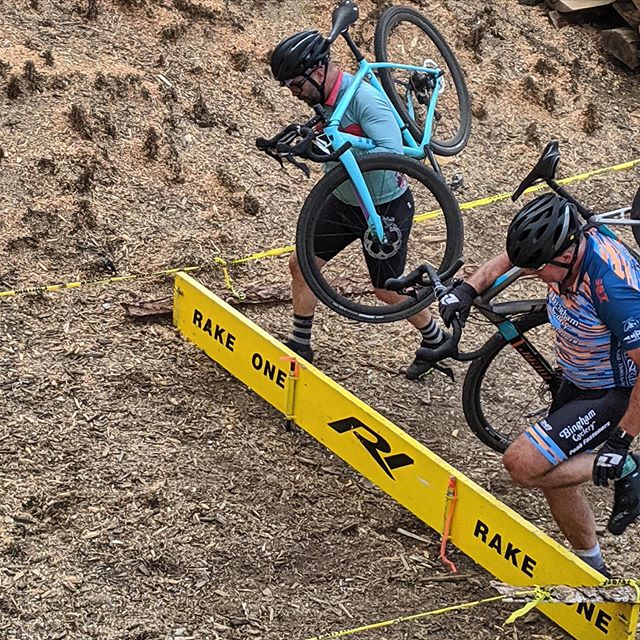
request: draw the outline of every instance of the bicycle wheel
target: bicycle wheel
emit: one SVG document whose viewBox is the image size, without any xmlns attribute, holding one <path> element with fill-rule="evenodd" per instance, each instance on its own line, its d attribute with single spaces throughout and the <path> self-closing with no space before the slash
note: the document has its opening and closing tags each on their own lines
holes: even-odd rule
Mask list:
<svg viewBox="0 0 640 640">
<path fill-rule="evenodd" d="M 465 417 L 472 431 L 486 445 L 498 452 L 503 453 L 512 441 L 529 425 L 546 416 L 555 391 L 500 334 L 496 333 L 488 342 L 486 353 L 471 364 L 464 379 L 462 398 Z M 551 367 L 554 361 L 553 348 L 554 342 L 552 330 L 545 310 L 530 313 L 514 321 L 516 328 Z"/>
<path fill-rule="evenodd" d="M 631 211 L 630 216 L 632 220 L 640 220 L 640 188 L 639 188 L 634 198 Z M 640 226 L 632 226 L 633 234 L 636 242 L 640 247 Z"/>
<path fill-rule="evenodd" d="M 368 229 L 360 206 L 345 205 L 345 200 L 355 200 L 350 178 L 342 165 L 336 166 L 317 183 L 305 201 L 298 221 L 296 239 L 297 256 L 304 278 L 315 295 L 332 310 L 351 319 L 372 323 L 389 322 L 409 317 L 433 301 L 431 288 L 418 289 L 416 297 L 403 296 L 384 302 L 375 296 L 374 287 L 383 288 L 386 278 L 397 277 L 428 261 L 442 271 L 461 255 L 463 243 L 463 224 L 458 205 L 445 183 L 431 170 L 417 161 L 398 154 L 375 153 L 358 158 L 358 163 L 383 222 L 389 242 L 381 246 Z M 397 213 L 398 203 L 409 200 L 403 218 Z M 317 258 L 328 261 L 321 267 Z"/>
<path fill-rule="evenodd" d="M 420 12 L 404 7 L 391 7 L 383 12 L 376 26 L 374 38 L 374 50 L 377 61 L 422 66 L 432 65 L 444 71 L 442 93 L 438 96 L 431 143 L 434 152 L 442 156 L 450 156 L 459 153 L 467 143 L 471 132 L 471 112 L 469 96 L 462 71 L 451 49 L 436 28 Z M 422 139 L 429 95 L 428 91 L 423 85 L 427 75 L 400 69 L 380 69 L 378 73 L 384 90 L 412 135 L 418 142 Z"/>
</svg>

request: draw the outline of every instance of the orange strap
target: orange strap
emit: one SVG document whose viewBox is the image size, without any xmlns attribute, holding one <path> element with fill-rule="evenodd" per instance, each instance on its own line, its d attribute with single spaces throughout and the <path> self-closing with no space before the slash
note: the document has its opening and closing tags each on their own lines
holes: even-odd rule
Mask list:
<svg viewBox="0 0 640 640">
<path fill-rule="evenodd" d="M 450 534 L 451 524 L 457 500 L 456 478 L 454 476 L 450 476 L 446 494 L 446 505 L 444 529 L 440 546 L 439 558 L 441 559 L 442 563 L 449 567 L 452 573 L 457 573 L 457 568 L 453 562 L 446 557 L 446 547 Z"/>
</svg>

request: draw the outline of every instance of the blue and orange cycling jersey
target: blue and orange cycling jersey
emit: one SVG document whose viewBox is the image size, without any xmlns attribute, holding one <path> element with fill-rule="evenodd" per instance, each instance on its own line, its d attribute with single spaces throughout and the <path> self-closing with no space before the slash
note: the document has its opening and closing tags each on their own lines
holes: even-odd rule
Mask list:
<svg viewBox="0 0 640 640">
<path fill-rule="evenodd" d="M 634 385 L 637 375 L 637 368 L 626 352 L 640 347 L 640 265 L 625 247 L 615 240 L 591 229 L 586 234 L 586 247 L 580 272 L 575 290 L 561 295 L 556 285 L 550 285 L 547 300 L 547 309 L 551 325 L 555 329 L 557 363 L 566 378 L 580 388 L 595 388 L 630 387 Z"/>
</svg>

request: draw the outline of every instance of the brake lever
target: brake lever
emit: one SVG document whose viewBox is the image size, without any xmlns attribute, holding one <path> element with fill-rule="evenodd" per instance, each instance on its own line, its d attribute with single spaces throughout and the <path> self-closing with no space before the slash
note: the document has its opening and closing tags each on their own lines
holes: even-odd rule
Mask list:
<svg viewBox="0 0 640 640">
<path fill-rule="evenodd" d="M 279 163 L 282 168 L 284 168 L 284 164 L 281 156 L 273 151 L 271 148 L 266 147 L 260 150 L 264 152 L 265 153 L 271 158 L 275 160 Z"/>
<path fill-rule="evenodd" d="M 297 160 L 290 154 L 286 154 L 284 157 L 285 159 L 303 172 L 308 179 L 311 173 L 309 168 L 307 164 Z"/>
<path fill-rule="evenodd" d="M 459 343 L 461 339 L 462 331 L 462 326 L 458 318 L 454 317 L 451 322 L 452 334 L 444 343 L 435 348 L 420 347 L 417 351 L 418 358 L 434 362 L 438 362 L 446 358 L 459 359 L 460 355 L 459 350 Z M 440 276 L 432 265 L 426 263 L 425 268 L 434 290 L 437 300 L 441 300 L 451 289 L 443 284 Z M 456 273 L 461 265 L 461 260 L 459 260 L 453 265 L 458 267 L 451 273 Z"/>
</svg>

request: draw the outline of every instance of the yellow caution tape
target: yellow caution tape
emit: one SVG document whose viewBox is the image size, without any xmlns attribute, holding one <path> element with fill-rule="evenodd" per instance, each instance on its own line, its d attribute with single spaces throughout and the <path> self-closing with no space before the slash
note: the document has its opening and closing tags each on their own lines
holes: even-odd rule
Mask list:
<svg viewBox="0 0 640 640">
<path fill-rule="evenodd" d="M 239 300 L 244 300 L 245 296 L 241 293 L 236 290 L 231 279 L 228 269 L 228 263 L 224 259 L 220 257 L 216 257 L 213 261 L 214 263 L 219 265 L 223 271 L 223 275 L 227 289 Z"/>
<path fill-rule="evenodd" d="M 544 601 L 550 598 L 550 593 L 543 589 L 537 588 L 535 590 L 535 595 L 534 599 L 527 603 L 522 607 L 511 614 L 505 622 L 504 624 L 510 624 L 519 618 L 525 615 Z"/>
<path fill-rule="evenodd" d="M 231 264 L 239 264 L 245 262 L 257 260 L 269 257 L 275 257 L 286 254 L 291 253 L 295 250 L 295 245 L 291 245 L 289 246 L 276 248 L 252 254 L 248 256 L 241 258 L 233 259 Z"/>
<path fill-rule="evenodd" d="M 500 595 L 471 602 L 453 605 L 435 610 L 420 613 L 396 618 L 359 627 L 346 630 L 336 631 L 325 635 L 309 638 L 306 640 L 328 640 L 371 630 L 383 628 L 403 622 L 415 621 L 427 617 L 446 613 L 459 610 L 469 609 L 484 604 L 501 601 L 513 596 Z M 513 595 L 524 596 L 537 594 L 538 589 L 529 589 Z M 537 599 L 533 601 L 534 606 L 540 603 Z M 527 603 L 527 608 L 528 607 L 533 603 Z"/>
<path fill-rule="evenodd" d="M 606 580 L 603 586 L 611 587 L 620 586 L 629 586 L 633 587 L 636 593 L 636 602 L 640 604 L 640 580 L 636 579 L 613 578 Z"/>
<path fill-rule="evenodd" d="M 104 279 L 89 281 L 91 280 L 84 280 L 60 284 L 35 286 L 10 290 L 0 291 L 0 298 L 10 297 L 22 294 L 32 294 L 54 292 L 60 291 L 66 289 L 75 289 L 83 286 L 102 285 L 117 283 L 128 281 L 151 279 L 162 276 L 174 275 L 179 272 L 192 272 L 201 269 L 201 266 L 188 266 L 143 274 L 133 274 L 122 276 L 116 276 Z"/>
<path fill-rule="evenodd" d="M 550 587 L 532 587 L 527 589 L 509 594 L 505 594 L 465 603 L 453 605 L 430 611 L 395 618 L 345 630 L 335 631 L 325 635 L 312 637 L 306 640 L 329 640 L 367 631 L 391 626 L 399 623 L 415 621 L 424 618 L 460 610 L 468 609 L 485 604 L 500 601 L 512 601 L 516 598 L 531 597 L 532 599 L 523 606 L 512 613 L 503 624 L 511 624 L 545 602 L 554 602 L 554 597 Z M 632 579 L 616 579 L 604 581 L 601 586 L 605 587 L 626 586 L 631 586 L 636 590 L 637 602 L 640 602 L 640 581 Z"/>
<path fill-rule="evenodd" d="M 202 269 L 203 265 L 164 270 L 146 274 L 134 274 L 91 281 L 86 280 L 60 284 L 27 287 L 13 290 L 0 291 L 0 298 L 7 298 L 22 294 L 48 293 L 85 286 L 113 284 L 128 281 L 141 280 L 164 276 L 173 275 L 179 271 L 190 272 Z M 239 264 L 271 257 L 276 257 L 290 253 L 295 250 L 295 246 L 291 245 L 271 249 L 255 253 L 248 256 L 227 260 L 218 256 L 212 260 L 222 269 L 227 289 L 240 301 L 245 298 L 234 286 L 228 270 L 229 265 Z M 613 171 L 619 171 L 632 168 L 640 164 L 640 158 L 622 163 L 582 173 L 556 181 L 561 185 L 587 180 L 592 177 Z M 511 192 L 506 192 L 474 200 L 460 205 L 460 210 L 468 210 L 495 203 L 511 197 Z M 421 222 L 436 217 L 442 212 L 438 209 L 420 214 L 415 217 L 415 222 Z M 525 193 L 533 192 L 548 188 L 544 183 L 528 188 Z"/>
<path fill-rule="evenodd" d="M 611 166 L 590 171 L 559 180 L 557 180 L 558 184 L 564 185 L 586 180 L 590 178 L 607 172 L 625 170 L 631 168 L 640 164 L 640 158 Z M 513 192 L 505 192 L 474 200 L 460 205 L 460 210 L 468 210 L 491 204 L 511 198 Z M 415 217 L 416 221 L 420 221 L 434 217 L 442 211 L 438 209 Z M 547 189 L 549 189 L 545 183 L 530 187 L 524 191 L 525 194 Z"/>
</svg>

